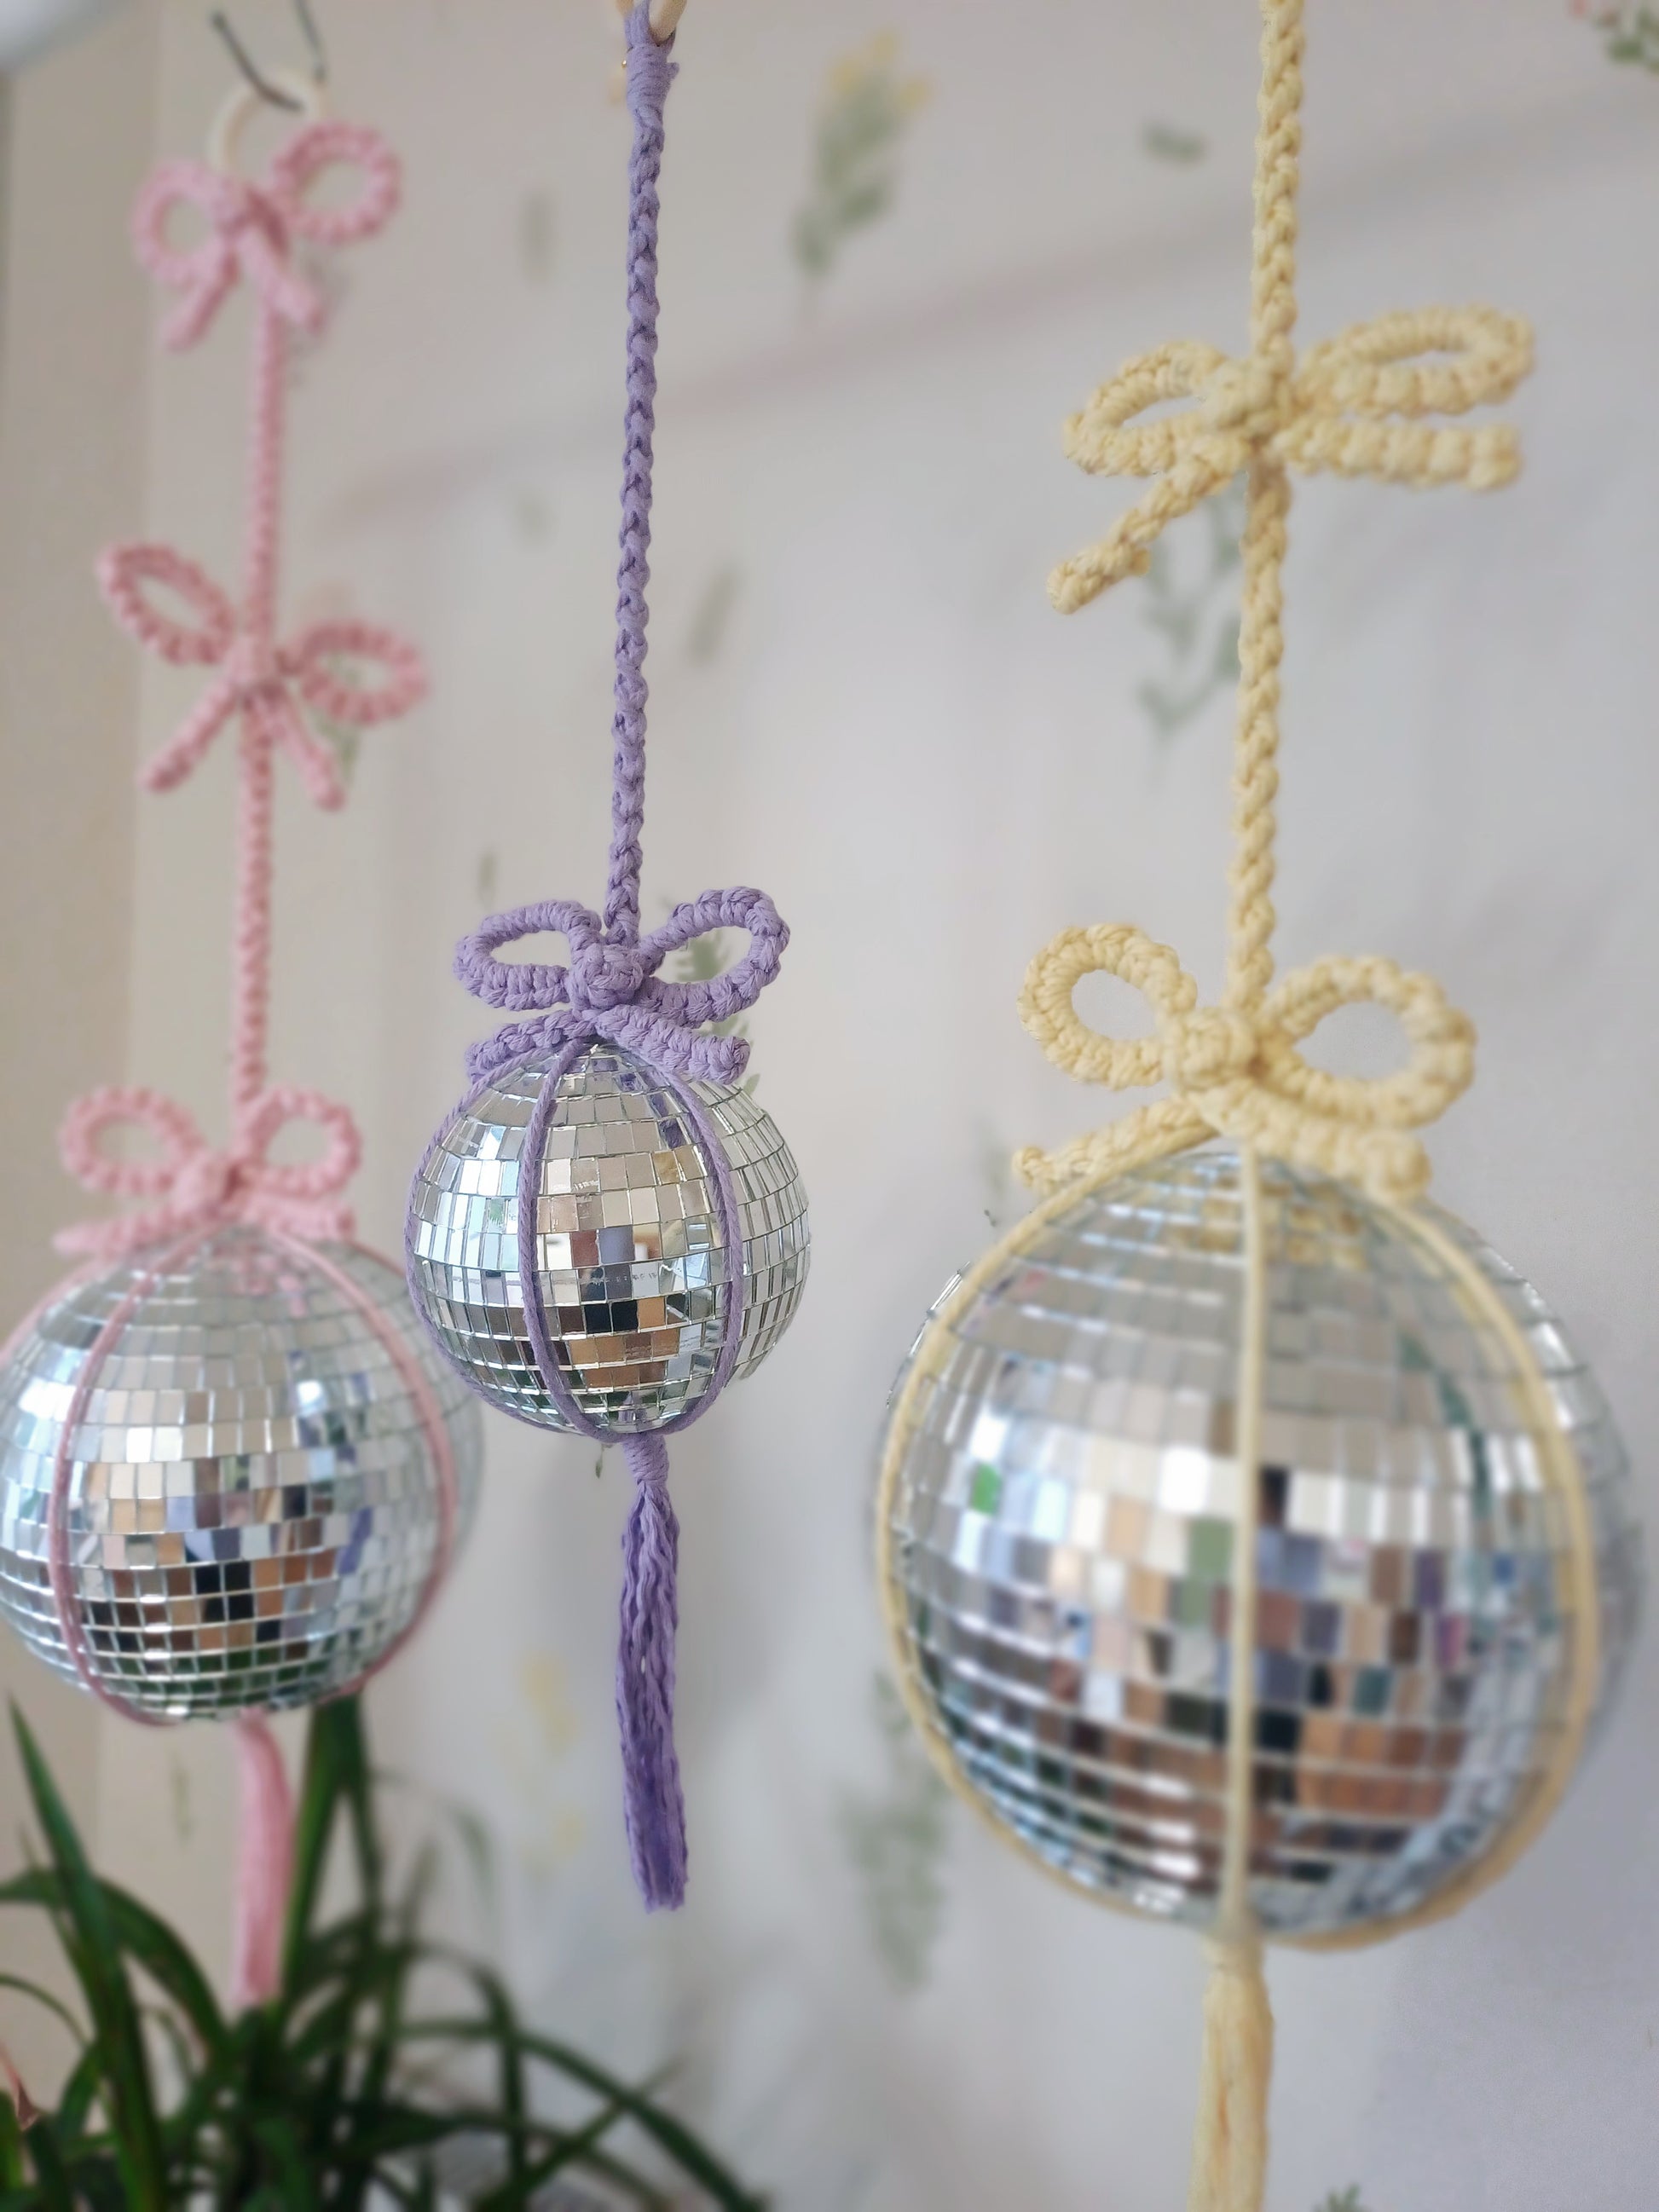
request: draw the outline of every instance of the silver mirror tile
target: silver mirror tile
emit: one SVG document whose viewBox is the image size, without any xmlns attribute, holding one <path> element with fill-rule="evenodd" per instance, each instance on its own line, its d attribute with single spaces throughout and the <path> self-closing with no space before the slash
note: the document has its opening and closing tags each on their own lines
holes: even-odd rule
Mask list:
<svg viewBox="0 0 1659 2212">
<path fill-rule="evenodd" d="M 911 1674 L 968 1781 L 1028 1844 L 1078 1882 L 1152 1911 L 1203 1925 L 1215 1907 L 1224 1820 L 1231 1587 L 1240 1491 L 1234 1434 L 1243 1277 L 1237 1157 L 1217 1146 L 1161 1163 L 1091 1194 L 1032 1237 L 953 1327 L 939 1376 L 924 1390 L 890 1503 L 891 1553 Z M 1267 1347 L 1258 1516 L 1251 1899 L 1268 1933 L 1305 1936 L 1407 1914 L 1492 1845 L 1535 1787 L 1559 1725 L 1574 1633 L 1563 1569 L 1567 1539 L 1504 1338 L 1468 1315 L 1455 1284 L 1397 1218 L 1341 1184 L 1267 1164 Z M 1582 1468 L 1597 1552 L 1603 1711 L 1621 1672 L 1641 1610 L 1641 1553 L 1624 1452 L 1595 1379 L 1535 1290 L 1443 1212 L 1528 1338 Z"/>
<path fill-rule="evenodd" d="M 541 1301 L 564 1379 L 583 1413 L 617 1435 L 654 1428 L 691 1408 L 708 1389 L 723 1341 L 729 1267 L 714 1178 L 678 1098 L 635 1057 L 616 1048 L 593 1046 L 562 1077 L 538 1169 L 535 1266 Z M 443 1350 L 484 1398 L 514 1416 L 554 1430 L 568 1425 L 540 1376 L 525 1316 L 517 1232 L 521 1143 L 551 1057 L 526 1060 L 489 1081 L 458 1114 L 418 1175 L 410 1206 L 411 1285 Z M 735 1378 L 757 1367 L 794 1317 L 808 1272 L 809 1232 L 805 1195 L 794 1161 L 770 1116 L 743 1090 L 700 1083 L 693 1088 L 722 1140 L 739 1203 L 744 1306 Z"/>
<path fill-rule="evenodd" d="M 362 1312 L 326 1278 L 250 1226 L 223 1229 L 183 1263 L 154 1273 L 154 1255 L 137 1255 L 72 1286 L 32 1320 L 0 1370 L 0 1611 L 46 1664 L 76 1680 L 48 1581 L 47 1518 L 58 1446 L 87 1359 L 107 1322 L 136 1288 L 139 1299 L 103 1358 L 73 1437 L 68 1527 L 76 1584 L 94 1666 L 121 1698 L 169 1718 L 308 1704 L 346 1686 L 385 1651 L 412 1616 L 431 1571 L 439 1531 L 437 1474 L 418 1411 L 398 1364 Z M 424 1341 L 398 1270 L 356 1246 L 327 1245 L 324 1251 L 404 1338 L 436 1395 L 455 1462 L 463 1529 L 477 1498 L 483 1429 L 476 1404 Z"/>
</svg>

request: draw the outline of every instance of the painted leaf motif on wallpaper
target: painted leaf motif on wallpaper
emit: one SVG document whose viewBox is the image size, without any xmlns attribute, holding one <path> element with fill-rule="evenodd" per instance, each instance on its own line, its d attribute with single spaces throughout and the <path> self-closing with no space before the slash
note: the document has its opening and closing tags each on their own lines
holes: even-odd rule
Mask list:
<svg viewBox="0 0 1659 2212">
<path fill-rule="evenodd" d="M 948 1842 L 949 1793 L 920 1744 L 891 1681 L 878 1674 L 872 1687 L 872 1710 L 888 1754 L 888 1785 L 880 1796 L 848 1795 L 840 1823 L 850 1860 L 860 1878 L 872 1940 L 893 1983 L 902 1990 L 915 1990 L 925 1985 L 945 1917 L 946 1897 L 943 1870 Z"/>
<path fill-rule="evenodd" d="M 1206 159 L 1209 150 L 1208 142 L 1201 134 L 1162 120 L 1152 120 L 1143 126 L 1141 143 L 1143 150 L 1151 157 L 1180 167 L 1194 167 Z"/>
<path fill-rule="evenodd" d="M 532 283 L 545 283 L 553 273 L 556 255 L 557 233 L 556 204 L 551 192 L 544 187 L 534 187 L 526 191 L 518 208 L 516 235 L 519 264 L 522 275 Z"/>
<path fill-rule="evenodd" d="M 1572 15 L 1592 24 L 1606 34 L 1606 52 L 1615 63 L 1633 64 L 1659 74 L 1659 11 L 1646 5 L 1601 4 L 1601 0 L 1573 0 Z"/>
<path fill-rule="evenodd" d="M 1205 505 L 1206 532 L 1200 563 L 1194 573 L 1168 539 L 1161 538 L 1153 549 L 1146 578 L 1146 623 L 1163 641 L 1164 673 L 1141 684 L 1137 695 L 1158 741 L 1168 740 L 1193 720 L 1218 693 L 1231 689 L 1238 675 L 1238 621 L 1231 580 L 1239 564 L 1246 490 L 1242 478 Z"/>
<path fill-rule="evenodd" d="M 717 568 L 699 597 L 687 637 L 687 651 L 692 662 L 705 666 L 718 659 L 725 645 L 742 586 L 742 571 L 735 562 L 728 562 Z"/>
<path fill-rule="evenodd" d="M 827 277 L 849 238 L 889 213 L 896 195 L 899 152 L 911 121 L 930 95 L 926 80 L 900 74 L 898 40 L 886 32 L 835 64 L 816 126 L 808 195 L 796 214 L 791 238 L 794 258 L 811 283 Z"/>
<path fill-rule="evenodd" d="M 569 1760 L 580 1739 L 580 1723 L 565 1662 L 550 1650 L 525 1654 L 517 1668 L 514 1698 L 498 1720 L 495 1733 L 495 1756 L 518 1802 L 517 1858 L 532 1881 L 553 1881 L 574 1862 L 587 1842 L 589 1826 L 585 1804 L 573 1779 Z M 603 1471 L 603 1451 L 596 1472 Z"/>
</svg>

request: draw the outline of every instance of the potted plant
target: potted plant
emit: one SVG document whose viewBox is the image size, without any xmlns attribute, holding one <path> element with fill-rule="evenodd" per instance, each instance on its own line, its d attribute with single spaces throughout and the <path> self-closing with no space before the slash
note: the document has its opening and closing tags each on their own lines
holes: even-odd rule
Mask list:
<svg viewBox="0 0 1659 2212">
<path fill-rule="evenodd" d="M 540 2205 L 662 2208 L 695 2204 L 760 2212 L 763 2204 L 660 2102 L 656 2081 L 637 2087 L 523 2021 L 502 1980 L 486 1965 L 422 1933 L 433 1855 L 394 1885 L 385 1865 L 360 1711 L 351 1699 L 316 1711 L 309 1728 L 282 1986 L 271 2002 L 228 2018 L 185 1941 L 134 1897 L 94 1874 L 39 1747 L 20 1716 L 14 1718 L 44 1856 L 0 1888 L 0 1903 L 49 1914 L 79 1992 L 80 2012 L 16 1976 L 0 1975 L 0 1986 L 45 2004 L 70 2027 L 79 2052 L 50 2112 L 0 2099 L 0 2212 L 371 2212 L 380 2206 L 437 2209 L 464 2203 L 494 2212 Z M 336 1847 L 349 1856 L 353 1895 L 343 1911 L 324 1911 L 324 1874 Z M 545 2117 L 538 2078 L 552 2076 L 582 2112 L 557 2122 Z"/>
</svg>

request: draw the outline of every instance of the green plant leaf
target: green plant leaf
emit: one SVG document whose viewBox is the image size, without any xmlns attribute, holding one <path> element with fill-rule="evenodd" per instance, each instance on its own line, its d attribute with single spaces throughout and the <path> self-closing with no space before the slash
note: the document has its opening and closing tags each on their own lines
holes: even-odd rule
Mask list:
<svg viewBox="0 0 1659 2212">
<path fill-rule="evenodd" d="M 92 1877 L 106 1908 L 112 1940 L 119 1951 L 143 1968 L 182 2010 L 205 2048 L 216 2048 L 226 2033 L 223 2019 L 205 1975 L 184 1945 L 165 1923 L 127 1892 Z M 70 1890 L 63 1875 L 55 1869 L 33 1869 L 0 1885 L 0 1904 L 33 1904 L 68 1914 L 72 1911 Z M 82 2041 L 85 2034 L 71 2019 L 70 2023 Z"/>
<path fill-rule="evenodd" d="M 52 1914 L 91 2014 L 89 2039 L 39 2142 L 0 2132 L 0 2212 L 163 2212 L 211 2205 L 222 2212 L 367 2212 L 370 2201 L 435 2209 L 441 2192 L 433 2153 L 452 2137 L 477 2137 L 496 2161 L 486 2184 L 501 2203 L 526 2206 L 560 2172 L 580 2172 L 647 2212 L 667 2212 L 668 2194 L 609 2146 L 613 2130 L 635 2126 L 687 2183 L 728 2212 L 755 2212 L 758 2203 L 684 2124 L 656 2103 L 657 2083 L 624 2084 L 561 2041 L 526 2033 L 502 1978 L 419 1931 L 434 1857 L 423 1850 L 395 1897 L 388 1893 L 360 1717 L 353 1706 L 317 1715 L 307 1742 L 296 1884 L 279 2000 L 226 2020 L 190 1950 L 154 1913 L 92 1873 L 37 1753 L 27 1770 L 52 1861 L 0 1884 L 0 1903 Z M 579 2124 L 556 2126 L 533 2117 L 530 2074 L 549 2066 L 595 2104 Z M 477 2004 L 455 2022 L 408 2020 L 414 1978 L 457 1975 Z M 362 1900 L 325 1921 L 321 1892 L 343 1821 Z M 169 2047 L 170 2103 L 163 2118 L 151 2092 L 148 2037 Z M 481 2060 L 494 2064 L 490 2097 L 458 2100 L 452 2080 L 473 2080 Z M 0 1978 L 21 1995 L 46 1994 L 15 1978 Z"/>
<path fill-rule="evenodd" d="M 605 2106 L 584 2126 L 555 2145 L 543 2158 L 527 2167 L 522 2165 L 507 2184 L 475 2200 L 474 2212 L 532 2212 L 534 2198 L 550 2179 L 581 2160 L 623 2117 L 623 2107 L 613 2102 Z"/>
<path fill-rule="evenodd" d="M 27 2139 L 28 2154 L 35 2172 L 39 2192 L 28 2194 L 21 2200 L 40 2212 L 77 2212 L 76 2196 L 59 2142 L 55 2123 L 50 2116 L 41 2115 L 32 2125 Z"/>
<path fill-rule="evenodd" d="M 295 1816 L 295 1865 L 289 1899 L 284 1949 L 284 1995 L 290 1994 L 290 1986 L 318 1906 L 343 1781 L 336 1731 L 328 1723 L 335 1709 L 325 1706 L 314 1711 L 307 1732 L 304 1771 Z"/>
<path fill-rule="evenodd" d="M 271 2204 L 282 2207 L 282 2212 L 319 2212 L 319 2203 L 308 2164 L 293 2125 L 283 2113 L 268 2111 L 258 2112 L 252 2119 L 253 2134 L 271 2163 L 279 2188 L 270 2194 Z"/>
<path fill-rule="evenodd" d="M 84 2029 L 67 2008 L 50 1991 L 29 1979 L 5 1972 L 0 1972 L 0 1990 L 9 1990 L 26 1996 L 52 2013 L 65 2026 L 78 2045 L 84 2045 L 87 2039 Z"/>
<path fill-rule="evenodd" d="M 508 2185 L 522 2188 L 527 2184 L 528 2172 L 523 2141 L 517 2130 L 526 2112 L 526 2066 L 516 2015 L 504 1987 L 492 1976 L 485 1974 L 477 1984 L 497 2039 L 499 2090 L 503 2113 L 515 2126 L 507 2143 Z"/>
<path fill-rule="evenodd" d="M 9 2096 L 0 2095 L 0 2186 L 8 2191 L 20 2187 L 26 2179 L 22 2134 L 16 2112 Z"/>
<path fill-rule="evenodd" d="M 118 2138 L 118 2152 L 134 2212 L 167 2212 L 168 2199 L 160 2126 L 137 2008 L 124 1966 L 114 1921 L 103 1886 L 93 1874 L 75 1828 L 27 1723 L 14 1706 L 14 1729 L 35 1814 L 62 1887 L 61 1907 L 66 1950 L 80 1981 L 96 2033 L 104 2046 Z"/>
<path fill-rule="evenodd" d="M 82 2133 L 102 2085 L 104 2072 L 103 2053 L 97 2042 L 88 2043 L 64 2084 L 53 2118 L 63 2141 L 72 2147 Z"/>
<path fill-rule="evenodd" d="M 711 2154 L 691 2131 L 661 2107 L 562 2041 L 525 2030 L 518 2038 L 525 2052 L 607 2100 L 613 2101 L 691 2179 L 698 2182 L 726 2212 L 758 2212 L 764 2201 L 749 2192 Z M 410 2023 L 406 2032 L 410 2039 L 436 2039 L 464 2044 L 494 2040 L 494 2031 L 487 2025 L 462 2017 Z M 476 1981 L 480 1972 L 469 1962 L 459 1962 Z"/>
</svg>

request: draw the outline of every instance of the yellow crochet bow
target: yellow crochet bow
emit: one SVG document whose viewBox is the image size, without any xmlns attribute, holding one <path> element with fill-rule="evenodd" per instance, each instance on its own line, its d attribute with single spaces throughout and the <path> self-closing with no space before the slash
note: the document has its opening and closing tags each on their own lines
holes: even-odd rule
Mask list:
<svg viewBox="0 0 1659 2212">
<path fill-rule="evenodd" d="M 1158 478 L 1157 484 L 1098 544 L 1059 565 L 1049 576 L 1049 597 L 1061 611 L 1073 612 L 1112 584 L 1146 569 L 1152 544 L 1163 530 L 1265 455 L 1303 473 L 1327 471 L 1422 488 L 1455 482 L 1484 490 L 1510 483 L 1520 467 L 1517 438 L 1506 424 L 1467 428 L 1423 422 L 1429 414 L 1456 415 L 1508 398 L 1532 366 L 1531 331 L 1522 319 L 1481 306 L 1394 313 L 1354 327 L 1311 349 L 1288 374 L 1278 374 L 1263 356 L 1235 360 L 1200 342 L 1176 341 L 1132 360 L 1065 425 L 1066 455 L 1091 473 Z M 1156 404 L 1187 398 L 1199 401 L 1196 409 L 1142 424 L 1134 419 Z"/>
<path fill-rule="evenodd" d="M 1080 1176 L 1103 1177 L 1217 1133 L 1401 1203 L 1421 1194 L 1430 1178 L 1426 1152 L 1412 1131 L 1435 1119 L 1473 1079 L 1474 1030 L 1433 980 L 1378 957 L 1322 959 L 1270 987 L 1282 589 L 1289 472 L 1328 471 L 1424 488 L 1454 483 L 1484 490 L 1506 484 L 1519 470 L 1518 441 L 1506 424 L 1467 428 L 1424 421 L 1505 398 L 1531 367 L 1531 333 L 1523 320 L 1485 307 L 1395 313 L 1353 327 L 1296 359 L 1292 352 L 1295 103 L 1289 96 L 1264 108 L 1263 192 L 1258 212 L 1251 355 L 1237 361 L 1198 342 L 1175 342 L 1131 361 L 1065 428 L 1067 453 L 1089 471 L 1158 479 L 1097 544 L 1058 566 L 1049 578 L 1050 599 L 1068 613 L 1149 564 L 1151 547 L 1166 526 L 1249 471 L 1226 988 L 1219 1007 L 1198 1008 L 1196 987 L 1170 949 L 1126 926 L 1065 930 L 1031 963 L 1020 1003 L 1022 1020 L 1057 1066 L 1118 1089 L 1168 1081 L 1173 1095 L 1053 1152 L 1027 1148 L 1014 1163 L 1026 1182 L 1050 1191 Z M 1331 1011 L 1369 1000 L 1392 1009 L 1407 1033 L 1407 1064 L 1386 1079 L 1343 1079 L 1310 1066 L 1297 1048 Z M 1097 969 L 1115 974 L 1143 991 L 1157 1016 L 1152 1036 L 1121 1042 L 1091 1030 L 1071 1005 L 1075 983 Z M 1146 410 L 1182 398 L 1196 407 L 1140 422 Z"/>
<path fill-rule="evenodd" d="M 1126 1090 L 1168 1079 L 1174 1094 L 1049 1154 L 1033 1147 L 1017 1155 L 1015 1167 L 1027 1182 L 1051 1191 L 1082 1175 L 1110 1175 L 1122 1166 L 1222 1134 L 1303 1167 L 1356 1182 L 1382 1200 L 1402 1202 L 1420 1194 L 1430 1177 L 1426 1153 L 1410 1131 L 1435 1119 L 1468 1085 L 1474 1072 L 1474 1027 L 1430 976 L 1405 972 L 1389 959 L 1327 957 L 1282 977 L 1255 1014 L 1237 1007 L 1199 1008 L 1197 988 L 1172 951 L 1128 924 L 1064 930 L 1030 963 L 1018 1006 L 1023 1023 L 1054 1063 L 1082 1079 Z M 1385 1079 L 1343 1078 L 1310 1066 L 1296 1048 L 1335 1008 L 1369 1001 L 1387 1006 L 1398 1017 L 1411 1048 L 1406 1066 Z M 1090 972 L 1108 972 L 1141 990 L 1157 1017 L 1154 1035 L 1120 1041 L 1091 1030 L 1072 1005 L 1075 985 Z"/>
</svg>

